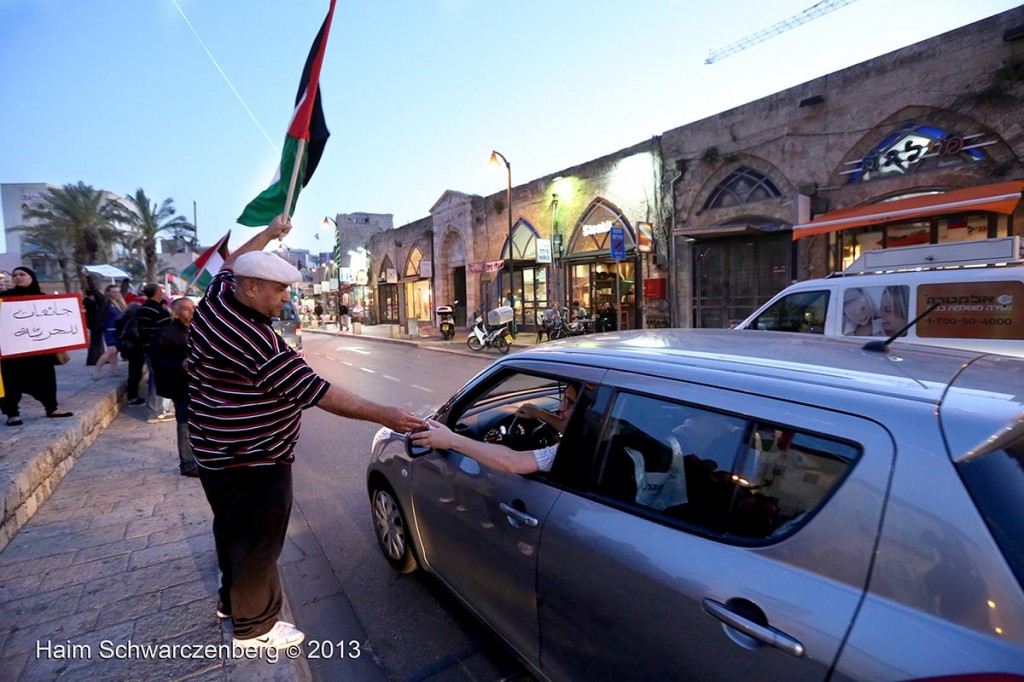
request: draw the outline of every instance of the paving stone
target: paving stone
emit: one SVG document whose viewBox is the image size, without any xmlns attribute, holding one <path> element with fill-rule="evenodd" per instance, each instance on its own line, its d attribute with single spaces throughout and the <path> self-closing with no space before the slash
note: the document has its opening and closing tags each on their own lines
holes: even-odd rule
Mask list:
<svg viewBox="0 0 1024 682">
<path fill-rule="evenodd" d="M 34 627 L 46 622 L 68 617 L 78 610 L 78 601 L 83 589 L 81 583 L 47 592 L 34 591 L 20 598 L 0 603 L 0 632 L 13 632 L 20 629 Z"/>
<path fill-rule="evenodd" d="M 78 563 L 119 555 L 126 555 L 135 550 L 145 548 L 148 544 L 148 538 L 144 537 L 139 537 L 126 540 L 118 540 L 80 549 L 73 556 L 72 563 Z"/>
<path fill-rule="evenodd" d="M 171 559 L 191 556 L 195 557 L 198 563 L 208 563 L 205 558 L 198 556 L 192 544 L 185 540 L 177 542 L 161 544 L 131 552 L 128 565 L 131 570 L 164 563 Z M 216 552 L 212 546 L 200 551 L 201 554 L 210 554 Z"/>
<path fill-rule="evenodd" d="M 40 589 L 45 590 L 56 589 L 63 585 L 83 584 L 110 576 L 121 576 L 128 567 L 128 555 L 115 555 L 48 571 L 40 585 Z"/>
<path fill-rule="evenodd" d="M 102 627 L 132 621 L 139 617 L 158 611 L 161 604 L 161 594 L 156 592 L 150 592 L 140 595 L 135 595 L 116 601 L 111 602 L 101 608 L 97 620 L 97 626 Z"/>
</svg>

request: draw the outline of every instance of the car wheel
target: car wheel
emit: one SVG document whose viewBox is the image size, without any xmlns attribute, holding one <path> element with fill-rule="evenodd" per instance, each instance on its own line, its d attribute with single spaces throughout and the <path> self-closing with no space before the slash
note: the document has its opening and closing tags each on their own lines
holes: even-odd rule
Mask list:
<svg viewBox="0 0 1024 682">
<path fill-rule="evenodd" d="M 470 349 L 474 351 L 478 351 L 482 349 L 483 345 L 479 338 L 475 334 L 471 334 L 467 340 L 467 344 Z"/>
<path fill-rule="evenodd" d="M 411 573 L 419 567 L 413 552 L 408 534 L 408 526 L 404 514 L 391 489 L 381 487 L 374 490 L 371 497 L 372 513 L 376 538 L 385 557 L 395 570 L 401 573 Z"/>
</svg>

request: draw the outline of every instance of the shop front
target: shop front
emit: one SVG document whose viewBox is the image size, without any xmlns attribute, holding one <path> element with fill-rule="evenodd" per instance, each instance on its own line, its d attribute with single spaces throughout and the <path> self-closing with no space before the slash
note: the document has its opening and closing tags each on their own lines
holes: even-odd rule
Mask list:
<svg viewBox="0 0 1024 682">
<path fill-rule="evenodd" d="M 573 302 L 577 302 L 593 316 L 607 303 L 616 311 L 619 329 L 632 329 L 638 327 L 638 305 L 636 291 L 636 267 L 638 256 L 634 229 L 618 209 L 609 203 L 599 199 L 593 202 L 581 216 L 569 240 L 567 252 L 562 259 L 566 279 L 567 305 L 571 308 Z M 624 237 L 623 259 L 613 259 L 611 237 L 613 228 L 622 228 Z"/>
<path fill-rule="evenodd" d="M 550 293 L 549 282 L 549 264 L 538 262 L 537 242 L 539 235 L 536 229 L 526 220 L 520 219 L 514 227 L 512 237 L 513 275 L 512 285 L 509 284 L 507 265 L 509 253 L 507 239 L 500 258 L 506 265 L 493 273 L 499 295 L 493 299 L 499 302 L 505 301 L 508 292 L 513 291 L 512 305 L 517 327 L 522 330 L 535 330 L 539 322 L 539 316 L 547 307 Z"/>
<path fill-rule="evenodd" d="M 944 192 L 934 192 L 894 198 L 878 203 L 824 213 L 808 223 L 794 227 L 793 238 L 798 239 L 825 234 L 828 240 L 827 253 L 829 271 L 838 271 L 847 267 L 864 252 L 879 249 L 925 244 L 938 244 L 1010 236 L 1015 234 L 1013 215 L 1021 198 L 1024 181 L 1009 181 Z"/>
</svg>

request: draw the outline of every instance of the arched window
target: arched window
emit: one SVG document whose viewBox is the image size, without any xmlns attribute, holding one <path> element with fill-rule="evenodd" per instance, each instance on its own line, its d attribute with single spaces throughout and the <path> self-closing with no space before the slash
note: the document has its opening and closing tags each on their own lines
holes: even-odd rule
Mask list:
<svg viewBox="0 0 1024 682">
<path fill-rule="evenodd" d="M 520 261 L 528 261 L 532 262 L 536 260 L 536 239 L 538 234 L 534 227 L 527 221 L 520 218 L 514 226 L 512 234 L 512 248 L 513 260 Z M 506 236 L 506 241 L 501 253 L 501 260 L 507 260 L 508 256 L 508 241 Z"/>
<path fill-rule="evenodd" d="M 415 246 L 410 252 L 406 262 L 403 274 L 404 277 L 420 277 L 420 265 L 423 258 L 422 252 L 418 246 Z"/>
<path fill-rule="evenodd" d="M 728 207 L 750 203 L 781 196 L 782 194 L 775 184 L 765 175 L 753 169 L 746 167 L 741 167 L 733 172 L 716 186 L 703 206 L 703 210 Z"/>
<path fill-rule="evenodd" d="M 378 282 L 386 282 L 388 271 L 395 269 L 389 256 L 385 255 L 378 272 Z"/>
<path fill-rule="evenodd" d="M 995 143 L 994 139 L 984 138 L 983 134 L 962 135 L 930 124 L 920 123 L 908 123 L 887 135 L 865 157 L 846 163 L 850 168 L 839 173 L 849 176 L 849 182 L 858 182 L 894 175 L 900 175 L 925 169 L 932 169 L 965 163 L 984 161 L 986 157 L 980 148 Z"/>
</svg>

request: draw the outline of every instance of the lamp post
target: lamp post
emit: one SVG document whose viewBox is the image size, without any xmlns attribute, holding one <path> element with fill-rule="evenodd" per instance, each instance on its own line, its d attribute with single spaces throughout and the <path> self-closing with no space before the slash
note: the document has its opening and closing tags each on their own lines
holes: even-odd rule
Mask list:
<svg viewBox="0 0 1024 682">
<path fill-rule="evenodd" d="M 511 170 L 510 163 L 505 156 L 496 150 L 492 150 L 490 160 L 490 164 L 497 166 L 499 157 L 506 167 L 507 175 L 507 196 L 508 226 L 508 271 L 509 277 L 508 290 L 510 294 L 509 304 L 515 303 L 512 297 L 514 290 L 514 271 L 513 260 L 512 227 Z"/>
<path fill-rule="evenodd" d="M 322 222 L 322 227 L 327 228 L 330 224 L 334 224 L 334 234 L 335 238 L 334 245 L 334 262 L 336 275 L 338 279 L 337 302 L 337 315 L 339 322 L 339 328 L 340 330 L 341 310 L 342 300 L 340 274 L 340 261 L 341 257 L 340 246 L 340 230 L 337 221 L 329 216 L 325 216 Z"/>
</svg>

